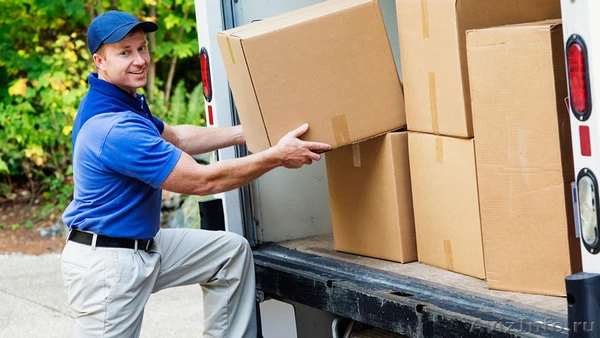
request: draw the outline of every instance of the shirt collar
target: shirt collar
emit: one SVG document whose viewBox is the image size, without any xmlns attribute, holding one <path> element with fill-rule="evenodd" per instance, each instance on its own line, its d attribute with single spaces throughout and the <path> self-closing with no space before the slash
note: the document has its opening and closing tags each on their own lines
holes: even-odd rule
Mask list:
<svg viewBox="0 0 600 338">
<path fill-rule="evenodd" d="M 149 109 L 146 104 L 144 95 L 136 93 L 135 97 L 113 84 L 104 80 L 98 78 L 98 72 L 92 72 L 88 78 L 88 82 L 93 90 L 99 91 L 105 95 L 115 98 L 131 107 L 135 112 L 142 113 L 149 115 Z"/>
</svg>

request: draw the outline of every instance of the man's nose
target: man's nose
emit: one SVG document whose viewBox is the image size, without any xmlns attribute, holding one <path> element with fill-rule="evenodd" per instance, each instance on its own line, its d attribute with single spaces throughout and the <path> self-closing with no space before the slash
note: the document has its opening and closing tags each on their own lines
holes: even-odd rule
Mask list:
<svg viewBox="0 0 600 338">
<path fill-rule="evenodd" d="M 144 64 L 146 62 L 141 53 L 137 52 L 135 52 L 134 61 L 135 64 Z"/>
</svg>

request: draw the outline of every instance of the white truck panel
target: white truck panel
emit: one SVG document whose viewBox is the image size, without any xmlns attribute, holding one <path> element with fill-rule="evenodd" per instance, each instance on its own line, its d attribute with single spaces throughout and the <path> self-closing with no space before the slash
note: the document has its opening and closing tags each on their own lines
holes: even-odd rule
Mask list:
<svg viewBox="0 0 600 338">
<path fill-rule="evenodd" d="M 201 48 L 204 47 L 208 51 L 212 88 L 212 98 L 210 102 L 205 102 L 207 118 L 207 124 L 210 127 L 221 126 L 230 126 L 234 125 L 233 120 L 231 95 L 229 93 L 229 87 L 223 63 L 220 56 L 219 49 L 217 44 L 215 32 L 223 30 L 224 25 L 223 20 L 221 1 L 199 0 L 195 1 L 197 23 L 203 23 L 202 29 L 198 29 L 198 40 Z M 239 188 L 229 192 L 214 195 L 215 198 L 219 198 L 223 200 L 223 204 L 226 229 L 237 234 L 244 235 L 244 225 L 242 219 L 242 212 L 240 194 Z M 235 148 L 229 147 L 218 151 L 213 154 L 211 162 L 221 159 L 231 159 L 236 158 Z M 209 125 L 209 109 L 212 110 L 213 118 L 213 124 Z"/>
<path fill-rule="evenodd" d="M 589 168 L 600 179 L 600 120 L 595 112 L 595 107 L 599 102 L 600 97 L 595 89 L 595 83 L 600 80 L 599 67 L 600 57 L 599 44 L 595 43 L 593 32 L 598 32 L 600 28 L 600 21 L 596 20 L 600 12 L 600 2 L 592 0 L 562 0 L 561 5 L 563 25 L 563 35 L 566 49 L 566 43 L 573 34 L 579 35 L 586 43 L 590 85 L 592 112 L 588 120 L 582 121 L 575 117 L 571 110 L 570 117 L 575 176 L 584 168 Z M 580 237 L 583 268 L 583 272 L 600 273 L 600 255 L 588 252 L 583 243 L 583 236 Z M 583 156 L 580 144 L 580 126 L 588 126 L 590 130 L 591 156 Z"/>
</svg>

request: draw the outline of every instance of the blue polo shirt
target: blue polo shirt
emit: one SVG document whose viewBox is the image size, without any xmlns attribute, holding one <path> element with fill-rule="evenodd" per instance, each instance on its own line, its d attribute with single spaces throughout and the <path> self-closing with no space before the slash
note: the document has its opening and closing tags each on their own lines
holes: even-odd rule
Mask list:
<svg viewBox="0 0 600 338">
<path fill-rule="evenodd" d="M 182 151 L 160 137 L 165 123 L 152 115 L 143 95 L 137 93 L 135 97 L 106 81 L 99 79 L 97 73 L 92 73 L 87 80 L 91 87 L 80 105 L 74 124 L 72 135 L 73 151 L 74 198 L 63 214 L 63 221 L 70 228 L 90 231 L 107 236 L 137 239 L 146 239 L 153 238 L 159 230 L 162 190 L 158 188 L 174 168 L 181 155 Z"/>
</svg>

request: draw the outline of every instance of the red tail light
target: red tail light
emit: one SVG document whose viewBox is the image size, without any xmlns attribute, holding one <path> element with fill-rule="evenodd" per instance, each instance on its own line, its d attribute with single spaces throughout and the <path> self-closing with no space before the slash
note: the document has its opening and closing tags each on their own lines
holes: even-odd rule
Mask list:
<svg viewBox="0 0 600 338">
<path fill-rule="evenodd" d="M 204 96 L 207 102 L 210 102 L 212 98 L 212 87 L 210 73 L 209 63 L 209 59 L 207 51 L 203 46 L 200 53 L 201 76 L 201 80 L 203 84 L 203 90 Z"/>
<path fill-rule="evenodd" d="M 587 60 L 587 51 L 583 39 L 577 35 L 572 35 L 567 42 L 567 56 L 569 83 L 569 91 L 571 107 L 572 111 L 577 118 L 582 121 L 587 120 L 591 112 L 591 100 Z"/>
</svg>

